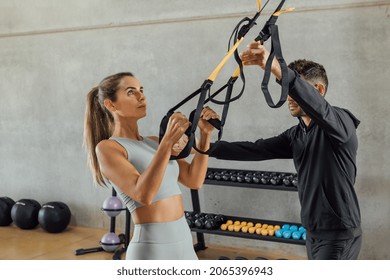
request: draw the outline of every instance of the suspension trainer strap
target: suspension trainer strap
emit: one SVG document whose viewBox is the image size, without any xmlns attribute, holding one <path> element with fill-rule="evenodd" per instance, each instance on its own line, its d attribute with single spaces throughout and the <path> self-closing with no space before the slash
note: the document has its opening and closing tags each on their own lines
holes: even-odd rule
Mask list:
<svg viewBox="0 0 390 280">
<path fill-rule="evenodd" d="M 271 51 L 269 56 L 267 60 L 263 78 L 261 85 L 262 90 L 267 103 L 271 108 L 278 108 L 284 104 L 287 98 L 288 92 L 288 68 L 282 54 L 280 41 L 279 37 L 278 28 L 276 24 L 277 19 L 282 13 L 287 12 L 294 10 L 294 8 L 281 9 L 285 1 L 286 0 L 282 0 L 274 12 L 270 17 L 263 28 L 259 34 L 255 39 L 255 41 L 260 41 L 263 45 L 271 36 Z M 268 86 L 271 74 L 271 70 L 272 62 L 275 57 L 280 65 L 282 73 L 281 86 L 281 95 L 279 101 L 275 104 L 272 98 L 268 89 Z"/>
<path fill-rule="evenodd" d="M 159 141 L 160 142 L 165 134 L 169 119 L 177 108 L 181 106 L 189 100 L 194 97 L 200 93 L 198 101 L 197 107 L 193 115 L 189 120 L 191 122 L 191 126 L 188 128 L 184 134 L 188 136 L 188 142 L 184 149 L 180 153 L 179 155 L 170 157 L 170 160 L 183 158 L 188 156 L 191 152 L 192 147 L 195 142 L 195 132 L 200 116 L 201 112 L 203 108 L 207 93 L 210 89 L 213 82 L 209 80 L 207 80 L 202 84 L 201 88 L 196 91 L 184 100 L 174 107 L 168 111 L 168 113 L 163 118 L 160 124 Z"/>
<path fill-rule="evenodd" d="M 243 71 L 243 65 L 238 53 L 237 48 L 244 39 L 244 37 L 255 24 L 257 19 L 269 1 L 268 0 L 262 9 L 260 9 L 260 0 L 257 0 L 258 6 L 258 10 L 252 19 L 246 17 L 238 23 L 230 38 L 234 37 L 234 44 L 232 48 L 228 48 L 228 52 L 210 75 L 204 82 L 201 87 L 169 110 L 160 123 L 160 128 L 159 137 L 160 143 L 165 133 L 169 119 L 175 111 L 187 102 L 199 94 L 199 99 L 196 109 L 192 111 L 189 117 L 191 125 L 185 133 L 188 137 L 188 143 L 178 156 L 171 156 L 170 160 L 184 158 L 188 156 L 193 148 L 200 153 L 205 154 L 209 154 L 215 145 L 207 151 L 202 151 L 198 149 L 196 145 L 195 132 L 205 103 L 210 101 L 220 105 L 224 105 L 221 120 L 212 119 L 208 121 L 219 130 L 218 139 L 215 143 L 219 142 L 223 133 L 223 127 L 225 123 L 230 103 L 241 97 L 245 88 L 245 77 Z M 269 60 L 267 63 L 266 69 L 262 84 L 262 89 L 268 104 L 273 108 L 280 107 L 285 101 L 287 97 L 287 92 L 282 90 L 282 95 L 280 101 L 275 105 L 268 91 L 268 85 L 272 60 L 275 56 L 281 65 L 282 69 L 282 89 L 286 87 L 287 75 L 287 67 L 282 56 L 278 32 L 277 28 L 275 24 L 278 16 L 282 13 L 281 8 L 286 0 L 282 0 L 274 13 L 268 21 L 259 35 L 255 40 L 265 41 L 272 36 L 272 48 Z M 233 53 L 238 66 L 234 73 L 230 78 L 228 82 L 215 93 L 211 95 L 210 89 L 214 81 Z M 232 98 L 233 86 L 239 75 L 243 83 L 242 89 L 238 95 Z M 215 100 L 214 97 L 227 87 L 227 91 L 224 101 Z M 243 22 L 248 22 L 244 26 L 240 27 Z M 208 93 L 208 99 L 205 98 Z"/>
<path fill-rule="evenodd" d="M 282 54 L 277 25 L 271 25 L 270 27 L 272 36 L 271 37 L 271 43 L 272 45 L 270 54 L 267 60 L 264 74 L 261 86 L 264 96 L 268 105 L 272 108 L 278 108 L 284 104 L 287 98 L 288 92 L 288 68 L 286 63 L 283 58 Z M 281 95 L 279 101 L 275 104 L 272 98 L 268 89 L 268 86 L 271 74 L 271 68 L 274 57 L 278 60 L 282 71 L 281 88 Z"/>
<path fill-rule="evenodd" d="M 231 56 L 232 56 L 237 49 L 240 43 L 243 41 L 244 37 L 243 37 L 234 44 L 234 45 L 223 58 L 214 70 L 210 75 L 207 80 L 205 80 L 200 89 L 196 91 L 172 108 L 171 108 L 161 121 L 160 126 L 159 141 L 161 142 L 162 138 L 165 133 L 169 119 L 176 109 L 180 107 L 200 92 L 198 103 L 195 112 L 189 118 L 191 125 L 185 133 L 188 137 L 188 142 L 185 148 L 181 151 L 179 155 L 170 157 L 171 160 L 183 158 L 187 157 L 191 152 L 191 148 L 194 147 L 194 149 L 198 150 L 196 146 L 195 131 L 197 127 L 199 120 L 205 101 L 207 93 L 209 92 L 212 85 L 217 76 Z M 222 128 L 219 120 L 214 120 L 209 122 L 214 125 L 219 131 L 220 138 L 222 135 Z M 227 102 L 224 106 L 228 106 Z M 211 97 L 209 94 L 209 100 Z"/>
<path fill-rule="evenodd" d="M 222 113 L 221 120 L 220 121 L 213 119 L 212 118 L 209 122 L 213 125 L 213 121 L 218 123 L 219 127 L 218 138 L 215 142 L 215 144 L 219 142 L 221 140 L 223 133 L 223 128 L 226 120 L 230 102 L 226 102 L 224 105 Z M 231 77 L 225 86 L 224 86 L 218 91 L 208 98 L 205 102 L 206 103 L 211 100 L 211 98 L 215 96 L 223 89 L 227 87 L 226 95 L 225 97 L 225 101 L 228 101 L 231 97 L 233 89 L 234 84 L 237 79 L 237 77 Z M 214 145 L 209 149 L 207 151 L 203 151 L 197 148 L 195 141 L 193 144 L 193 148 L 198 152 L 204 154 L 208 154 L 212 152 L 216 147 L 216 145 Z M 192 115 L 195 111 L 194 111 L 190 114 Z M 191 120 L 191 115 L 190 118 Z"/>
<path fill-rule="evenodd" d="M 160 123 L 159 136 L 159 142 L 161 142 L 162 138 L 165 134 L 169 119 L 175 111 L 176 110 L 184 104 L 196 96 L 201 92 L 201 88 L 200 88 L 191 94 L 186 98 L 175 106 L 170 109 L 169 110 L 165 116 L 162 119 Z"/>
</svg>

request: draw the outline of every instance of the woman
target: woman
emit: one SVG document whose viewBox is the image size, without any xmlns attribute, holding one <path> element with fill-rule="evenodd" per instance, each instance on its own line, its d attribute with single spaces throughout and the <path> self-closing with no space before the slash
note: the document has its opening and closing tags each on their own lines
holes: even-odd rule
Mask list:
<svg viewBox="0 0 390 280">
<path fill-rule="evenodd" d="M 105 78 L 100 84 L 88 93 L 85 119 L 84 136 L 84 143 L 87 149 L 89 162 L 94 178 L 99 185 L 113 187 L 130 212 L 135 226 L 132 238 L 127 250 L 126 259 L 197 259 L 193 246 L 191 233 L 183 215 L 184 211 L 182 197 L 178 182 L 192 189 L 198 189 L 202 186 L 208 163 L 208 156 L 196 152 L 190 164 L 184 159 L 170 160 L 171 155 L 177 155 L 183 147 L 183 140 L 184 133 L 191 124 L 183 114 L 177 112 L 173 114 L 169 120 L 165 134 L 160 143 L 158 137 L 145 137 L 139 132 L 137 122 L 146 115 L 146 99 L 144 95 L 142 86 L 132 73 L 118 73 Z M 203 111 L 198 126 L 200 130 L 199 149 L 208 150 L 213 127 L 206 121 L 212 118 L 219 118 L 215 112 L 206 107 Z"/>
</svg>

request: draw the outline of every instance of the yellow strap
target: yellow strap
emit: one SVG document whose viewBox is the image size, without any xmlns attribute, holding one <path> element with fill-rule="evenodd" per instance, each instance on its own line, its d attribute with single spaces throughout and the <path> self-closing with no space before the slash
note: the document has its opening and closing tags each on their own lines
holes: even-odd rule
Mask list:
<svg viewBox="0 0 390 280">
<path fill-rule="evenodd" d="M 208 78 L 208 80 L 213 81 L 215 80 L 217 76 L 228 60 L 234 52 L 238 47 L 241 42 L 243 41 L 244 37 L 242 37 L 242 38 L 235 43 L 235 44 L 229 51 L 221 61 L 215 69 L 210 75 Z"/>
<path fill-rule="evenodd" d="M 241 42 L 242 42 L 244 38 L 243 36 L 240 40 L 235 43 L 235 44 L 229 51 L 221 61 L 215 69 L 210 75 L 207 80 L 213 81 L 215 80 L 217 76 L 231 56 L 238 47 Z M 283 13 L 292 11 L 296 8 L 287 8 L 282 10 L 281 10 L 273 14 L 273 16 L 278 16 L 282 14 Z M 238 66 L 232 76 L 233 78 L 238 76 L 240 73 L 240 69 Z M 261 0 L 257 0 L 258 9 L 260 12 L 261 4 Z"/>
<path fill-rule="evenodd" d="M 282 14 L 282 13 L 289 12 L 295 10 L 295 8 L 288 8 L 280 10 L 279 11 L 274 13 L 273 16 L 277 16 L 276 17 Z"/>
<path fill-rule="evenodd" d="M 240 73 L 240 67 L 237 67 L 235 71 L 232 75 L 233 78 L 239 77 L 238 76 Z"/>
<path fill-rule="evenodd" d="M 260 11 L 261 7 L 261 0 L 257 0 L 258 11 Z"/>
<path fill-rule="evenodd" d="M 227 61 L 237 48 L 238 46 L 244 38 L 243 37 L 238 41 L 237 41 L 235 45 L 232 47 L 219 64 L 215 69 L 210 75 L 208 79 L 208 80 L 213 81 L 214 81 L 219 73 L 226 63 Z M 240 68 L 238 66 L 237 68 L 233 74 L 232 77 L 238 77 L 238 76 L 240 72 Z M 261 9 L 261 0 L 255 0 L 257 1 L 258 11 L 262 10 Z"/>
</svg>

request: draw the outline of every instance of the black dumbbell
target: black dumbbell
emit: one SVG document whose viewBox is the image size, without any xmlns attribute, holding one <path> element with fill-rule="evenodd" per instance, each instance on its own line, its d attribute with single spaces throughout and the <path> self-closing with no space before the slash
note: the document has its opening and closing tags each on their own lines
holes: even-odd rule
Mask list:
<svg viewBox="0 0 390 280">
<path fill-rule="evenodd" d="M 226 181 L 230 181 L 231 176 L 232 174 L 232 172 L 226 171 L 227 172 L 223 172 L 222 175 L 222 180 Z"/>
<path fill-rule="evenodd" d="M 218 214 L 214 216 L 214 219 L 216 223 L 218 226 L 218 227 L 224 223 L 225 223 L 226 219 L 226 217 L 224 215 Z"/>
<path fill-rule="evenodd" d="M 205 219 L 204 224 L 204 228 L 208 230 L 212 230 L 217 228 L 217 226 L 214 220 L 215 219 L 210 218 L 209 219 Z"/>
<path fill-rule="evenodd" d="M 226 220 L 224 216 L 219 214 L 218 215 L 212 214 L 206 214 L 205 216 L 205 220 L 204 227 L 209 230 L 218 229 L 225 221 Z"/>
<path fill-rule="evenodd" d="M 265 175 L 261 177 L 261 183 L 265 185 L 269 184 L 270 180 L 270 179 L 269 175 Z"/>
<path fill-rule="evenodd" d="M 185 212 L 185 216 L 187 223 L 190 228 L 194 227 L 194 217 L 192 212 L 186 211 Z"/>
<path fill-rule="evenodd" d="M 194 220 L 194 226 L 199 229 L 203 229 L 205 225 L 205 214 L 203 213 L 197 213 L 196 215 L 195 213 Z"/>
<path fill-rule="evenodd" d="M 219 181 L 220 179 L 221 181 L 222 177 L 221 173 L 217 171 L 218 172 L 214 172 L 214 179 Z"/>
<path fill-rule="evenodd" d="M 251 183 L 252 181 L 253 174 L 251 173 L 246 173 L 244 177 L 244 181 L 247 183 Z"/>
<path fill-rule="evenodd" d="M 282 178 L 279 176 L 274 176 L 270 179 L 270 183 L 273 185 L 278 185 L 282 184 Z"/>
<path fill-rule="evenodd" d="M 254 174 L 253 172 L 252 181 L 252 182 L 257 184 L 260 183 L 261 183 L 261 173 L 259 172 L 255 172 Z"/>
<path fill-rule="evenodd" d="M 237 174 L 237 181 L 241 183 L 244 182 L 245 182 L 245 173 L 241 171 L 240 170 Z"/>
<path fill-rule="evenodd" d="M 292 175 L 288 175 L 283 178 L 283 183 L 284 185 L 289 187 L 293 185 L 292 184 L 293 176 Z"/>
<path fill-rule="evenodd" d="M 293 186 L 296 187 L 298 186 L 298 180 L 297 176 L 294 176 L 293 180 L 292 181 Z"/>
<path fill-rule="evenodd" d="M 231 172 L 230 181 L 235 182 L 237 181 L 237 176 L 236 172 Z"/>
<path fill-rule="evenodd" d="M 213 180 L 214 178 L 214 172 L 212 171 L 208 171 L 206 175 L 206 179 Z"/>
</svg>

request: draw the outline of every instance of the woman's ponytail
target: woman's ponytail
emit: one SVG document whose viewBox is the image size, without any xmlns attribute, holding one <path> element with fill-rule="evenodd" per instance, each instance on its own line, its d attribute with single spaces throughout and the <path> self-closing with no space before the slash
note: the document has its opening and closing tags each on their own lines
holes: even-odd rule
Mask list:
<svg viewBox="0 0 390 280">
<path fill-rule="evenodd" d="M 85 112 L 84 131 L 84 146 L 87 152 L 88 164 L 92 172 L 94 179 L 96 183 L 102 186 L 107 186 L 102 175 L 98 161 L 95 149 L 97 144 L 101 141 L 110 137 L 112 133 L 113 125 L 113 118 L 111 114 L 99 103 L 99 87 L 93 87 L 87 96 L 87 103 Z"/>
<path fill-rule="evenodd" d="M 104 100 L 108 99 L 115 102 L 117 97 L 116 93 L 120 86 L 120 83 L 124 77 L 129 76 L 134 77 L 131 72 L 121 72 L 107 77 L 101 81 L 99 85 L 91 89 L 87 96 L 87 100 L 84 123 L 84 137 L 83 144 L 87 151 L 88 163 L 91 170 L 95 182 L 102 186 L 107 186 L 107 185 L 101 172 L 95 149 L 98 143 L 103 140 L 110 138 L 113 132 L 114 126 L 114 119 L 112 114 L 104 107 Z"/>
</svg>

